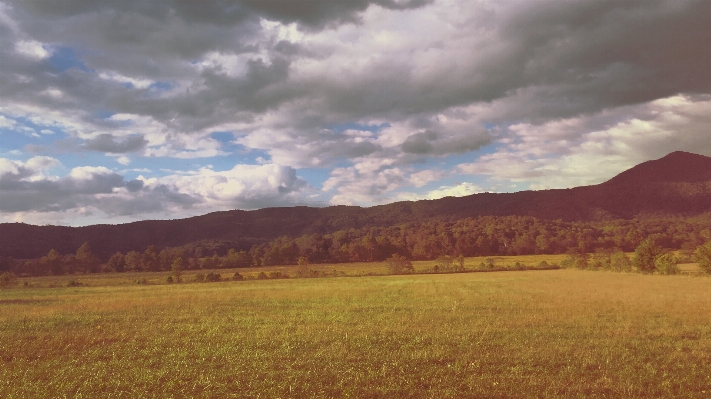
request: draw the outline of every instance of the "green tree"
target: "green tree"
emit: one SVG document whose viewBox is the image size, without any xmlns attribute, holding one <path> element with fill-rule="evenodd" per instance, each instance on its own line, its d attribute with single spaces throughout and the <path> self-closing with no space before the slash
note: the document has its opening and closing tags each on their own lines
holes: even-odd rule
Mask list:
<svg viewBox="0 0 711 399">
<path fill-rule="evenodd" d="M 1 274 L 0 275 L 0 286 L 10 286 L 17 285 L 18 281 L 17 277 L 14 273 L 10 272 L 6 272 Z"/>
<path fill-rule="evenodd" d="M 711 241 L 709 241 L 697 247 L 694 252 L 692 257 L 694 261 L 698 263 L 700 268 L 706 273 L 711 273 Z"/>
<path fill-rule="evenodd" d="M 92 253 L 91 248 L 88 242 L 85 242 L 76 252 L 76 260 L 80 269 L 85 273 L 91 273 L 98 272 L 100 262 L 97 256 Z"/>
<path fill-rule="evenodd" d="M 126 263 L 125 257 L 122 253 L 118 252 L 110 257 L 106 265 L 106 270 L 116 272 L 124 272 Z"/>
<path fill-rule="evenodd" d="M 456 261 L 457 267 L 456 265 L 455 271 L 464 271 L 465 269 L 464 265 L 465 263 L 465 257 L 461 254 L 457 256 Z"/>
<path fill-rule="evenodd" d="M 129 251 L 125 257 L 125 270 L 130 271 L 142 271 L 143 269 L 141 259 L 141 255 L 136 251 Z"/>
<path fill-rule="evenodd" d="M 306 277 L 310 274 L 309 269 L 310 264 L 307 258 L 303 256 L 298 259 L 297 275 L 300 277 Z"/>
<path fill-rule="evenodd" d="M 177 257 L 173 262 L 171 266 L 171 271 L 176 283 L 180 283 L 182 280 L 182 273 L 184 269 L 183 261 L 183 257 Z"/>
<path fill-rule="evenodd" d="M 612 271 L 627 272 L 631 271 L 632 263 L 627 255 L 622 251 L 615 251 L 610 257 L 610 264 Z"/>
<path fill-rule="evenodd" d="M 672 253 L 666 253 L 659 256 L 655 259 L 655 268 L 659 274 L 668 275 L 678 274 L 680 270 L 677 265 L 675 257 Z"/>
<path fill-rule="evenodd" d="M 160 264 L 157 251 L 154 245 L 150 245 L 144 252 L 142 259 L 143 266 L 144 270 L 152 271 L 156 271 L 160 270 Z"/>
<path fill-rule="evenodd" d="M 55 249 L 51 249 L 48 254 L 40 259 L 40 264 L 42 264 L 49 273 L 53 275 L 60 275 L 64 274 L 64 263 L 63 258 Z"/>
<path fill-rule="evenodd" d="M 635 267 L 637 267 L 640 272 L 647 273 L 651 273 L 655 271 L 656 267 L 655 263 L 657 259 L 662 253 L 662 249 L 656 242 L 656 237 L 651 236 L 641 242 L 635 250 L 635 255 L 633 263 Z"/>
</svg>

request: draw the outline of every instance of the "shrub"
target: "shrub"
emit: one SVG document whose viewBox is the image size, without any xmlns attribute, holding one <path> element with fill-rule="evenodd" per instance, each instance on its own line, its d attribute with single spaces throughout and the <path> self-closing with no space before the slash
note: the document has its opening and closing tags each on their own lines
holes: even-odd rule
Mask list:
<svg viewBox="0 0 711 399">
<path fill-rule="evenodd" d="M 262 271 L 257 275 L 257 279 L 264 280 L 262 279 L 267 279 L 268 277 L 266 273 Z"/>
<path fill-rule="evenodd" d="M 205 280 L 209 282 L 216 282 L 221 281 L 221 275 L 217 273 L 214 273 L 210 272 L 205 276 Z"/>
<path fill-rule="evenodd" d="M 288 275 L 285 274 L 279 271 L 273 271 L 269 273 L 268 278 L 273 279 L 277 279 L 288 278 Z"/>
<path fill-rule="evenodd" d="M 17 277 L 14 273 L 10 272 L 8 272 L 0 274 L 0 286 L 10 286 L 17 285 L 18 281 Z"/>
<path fill-rule="evenodd" d="M 204 282 L 205 280 L 205 275 L 201 273 L 199 273 L 195 275 L 193 279 L 196 282 Z"/>
<path fill-rule="evenodd" d="M 232 278 L 232 280 L 236 281 L 240 281 L 244 280 L 244 276 L 242 276 L 239 272 L 235 272 Z"/>
<path fill-rule="evenodd" d="M 141 278 L 135 281 L 135 283 L 139 285 L 145 285 L 147 284 L 147 280 L 145 278 Z"/>
<path fill-rule="evenodd" d="M 174 281 L 172 276 L 168 276 L 165 281 L 166 281 L 166 283 L 170 284 L 174 283 Z"/>
</svg>

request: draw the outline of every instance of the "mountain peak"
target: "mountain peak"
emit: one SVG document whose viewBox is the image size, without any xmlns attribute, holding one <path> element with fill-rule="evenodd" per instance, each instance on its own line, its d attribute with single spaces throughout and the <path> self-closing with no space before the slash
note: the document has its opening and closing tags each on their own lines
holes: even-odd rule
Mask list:
<svg viewBox="0 0 711 399">
<path fill-rule="evenodd" d="M 711 180 L 711 157 L 691 153 L 682 151 L 675 151 L 659 159 L 644 162 L 626 171 L 619 174 L 604 184 L 618 185 L 621 184 L 634 184 L 660 182 L 699 182 Z"/>
</svg>

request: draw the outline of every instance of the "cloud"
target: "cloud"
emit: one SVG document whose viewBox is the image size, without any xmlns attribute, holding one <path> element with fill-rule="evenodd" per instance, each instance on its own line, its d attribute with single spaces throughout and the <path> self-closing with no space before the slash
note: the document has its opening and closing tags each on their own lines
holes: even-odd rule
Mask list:
<svg viewBox="0 0 711 399">
<path fill-rule="evenodd" d="M 397 198 L 400 200 L 406 200 L 413 201 L 426 199 L 431 200 L 447 197 L 459 197 L 471 195 L 483 192 L 484 189 L 472 183 L 466 182 L 451 186 L 442 186 L 437 189 L 429 191 L 423 194 L 419 194 L 408 192 L 398 194 Z"/>
<path fill-rule="evenodd" d="M 558 187 L 598 182 L 621 169 L 678 147 L 708 153 L 703 126 L 711 86 L 708 20 L 711 2 L 699 0 L 656 0 L 563 2 L 552 0 L 513 2 L 437 0 L 377 0 L 292 2 L 269 0 L 140 3 L 112 0 L 87 4 L 70 1 L 17 0 L 0 3 L 0 128 L 25 134 L 18 148 L 59 158 L 83 149 L 105 153 L 106 165 L 149 163 L 150 159 L 226 157 L 260 159 L 264 165 L 240 166 L 240 176 L 200 170 L 169 178 L 156 172 L 145 179 L 159 178 L 167 191 L 150 184 L 136 191 L 127 190 L 126 181 L 94 169 L 85 187 L 111 199 L 134 204 L 120 209 L 127 215 L 137 210 L 219 206 L 250 207 L 269 204 L 301 203 L 306 186 L 296 177 L 301 167 L 329 177 L 322 182 L 322 195 L 332 195 L 334 203 L 376 204 L 392 200 L 401 192 L 423 187 L 444 176 L 475 174 L 490 178 L 493 184 L 517 183 L 521 187 Z M 69 187 L 71 176 L 33 175 L 38 187 Z M 5 178 L 29 188 L 24 164 L 14 164 L 18 172 Z M 292 191 L 275 194 L 268 177 L 276 176 Z M 66 208 L 74 201 L 102 213 L 102 208 L 86 199 L 68 198 Z M 232 134 L 233 142 L 214 140 L 214 131 Z M 210 179 L 224 190 L 219 194 L 201 186 Z M 54 143 L 38 132 L 55 132 Z M 179 192 L 198 202 L 170 197 Z M 278 169 L 259 169 L 271 162 Z"/>
<path fill-rule="evenodd" d="M 45 49 L 42 43 L 32 40 L 27 41 L 20 41 L 15 44 L 16 51 L 22 55 L 39 60 L 49 57 L 51 53 Z"/>
<path fill-rule="evenodd" d="M 311 189 L 303 179 L 297 176 L 295 169 L 272 164 L 258 166 L 248 165 L 235 165 L 232 170 L 220 171 L 204 168 L 194 172 L 169 174 L 160 178 L 149 178 L 141 177 L 131 180 L 105 167 L 84 166 L 72 168 L 65 176 L 48 175 L 47 172 L 62 165 L 58 160 L 48 157 L 33 157 L 24 162 L 0 158 L 0 212 L 11 213 L 53 214 L 59 212 L 75 213 L 82 209 L 91 209 L 92 215 L 85 214 L 79 219 L 113 217 L 161 217 L 198 214 L 228 208 L 252 209 L 267 206 L 279 206 L 303 204 Z"/>
<path fill-rule="evenodd" d="M 169 183 L 182 193 L 201 198 L 213 206 L 226 206 L 243 209 L 253 209 L 271 206 L 295 205 L 304 203 L 304 192 L 309 190 L 305 180 L 297 176 L 295 169 L 274 164 L 263 165 L 236 165 L 233 169 L 226 171 L 214 171 L 205 167 L 195 173 L 187 175 L 172 175 L 159 180 Z"/>
<path fill-rule="evenodd" d="M 659 158 L 673 151 L 680 150 L 711 156 L 711 145 L 706 138 L 708 127 L 711 122 L 711 96 L 673 96 L 644 104 L 609 110 L 589 115 L 553 121 L 538 125 L 524 123 L 509 127 L 512 134 L 509 141 L 495 153 L 484 155 L 475 162 L 458 165 L 459 172 L 475 175 L 487 175 L 500 181 L 526 182 L 531 189 L 561 188 L 600 183 L 629 168 L 646 160 Z"/>
<path fill-rule="evenodd" d="M 44 172 L 61 165 L 58 160 L 48 157 L 34 157 L 24 162 L 16 161 L 0 158 L 0 212 L 22 212 L 45 213 L 60 212 L 80 208 L 93 207 L 109 214 L 116 214 L 134 207 L 135 202 L 146 203 L 149 198 L 154 210 L 164 210 L 168 205 L 190 206 L 200 201 L 199 200 L 176 191 L 161 184 L 141 192 L 143 186 L 134 182 L 126 182 L 124 177 L 104 167 L 91 167 L 87 166 L 74 168 L 64 177 L 45 175 Z M 121 197 L 121 192 L 132 192 L 136 194 L 131 198 Z M 119 202 L 124 204 L 119 207 Z"/>
<path fill-rule="evenodd" d="M 145 147 L 148 142 L 141 136 L 133 136 L 125 138 L 123 141 L 116 141 L 114 136 L 110 134 L 101 134 L 94 138 L 86 141 L 84 148 L 88 150 L 99 151 L 109 153 L 124 153 L 137 151 Z"/>
</svg>

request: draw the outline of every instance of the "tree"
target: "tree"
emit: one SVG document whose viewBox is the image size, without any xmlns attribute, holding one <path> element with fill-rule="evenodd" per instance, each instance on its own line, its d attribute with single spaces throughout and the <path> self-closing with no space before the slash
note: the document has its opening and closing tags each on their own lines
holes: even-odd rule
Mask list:
<svg viewBox="0 0 711 399">
<path fill-rule="evenodd" d="M 452 270 L 453 260 L 452 256 L 446 255 L 442 255 L 437 258 L 437 265 L 439 266 L 439 270 L 443 272 L 448 272 Z"/>
<path fill-rule="evenodd" d="M 671 253 L 667 253 L 661 255 L 656 258 L 655 263 L 655 268 L 659 274 L 668 275 L 678 274 L 679 270 L 674 255 Z"/>
<path fill-rule="evenodd" d="M 627 256 L 623 251 L 615 251 L 610 257 L 610 265 L 612 270 L 617 271 L 623 271 L 627 272 L 631 270 L 631 266 L 632 264 L 630 260 Z"/>
<path fill-rule="evenodd" d="M 42 264 L 49 273 L 53 275 L 60 275 L 64 274 L 63 265 L 63 258 L 55 249 L 51 249 L 48 254 L 40 259 L 40 264 Z"/>
<path fill-rule="evenodd" d="M 635 250 L 634 265 L 636 267 L 643 273 L 651 273 L 655 271 L 656 267 L 655 263 L 657 259 L 662 253 L 662 248 L 656 244 L 656 237 L 651 236 L 641 242 Z"/>
<path fill-rule="evenodd" d="M 0 274 L 0 286 L 10 286 L 17 285 L 18 283 L 17 277 L 14 273 L 10 272 L 8 272 Z"/>
<path fill-rule="evenodd" d="M 461 254 L 457 256 L 456 260 L 457 266 L 455 269 L 455 271 L 464 271 L 465 269 L 464 265 L 465 263 L 465 257 Z"/>
<path fill-rule="evenodd" d="M 182 276 L 182 272 L 184 269 L 183 261 L 182 257 L 177 257 L 174 261 L 171 266 L 171 270 L 176 283 L 180 283 L 182 281 L 181 276 Z"/>
<path fill-rule="evenodd" d="M 154 245 L 150 245 L 144 252 L 142 259 L 143 266 L 145 270 L 152 271 L 156 271 L 160 270 L 160 265 L 159 261 L 158 254 Z"/>
<path fill-rule="evenodd" d="M 310 264 L 307 258 L 303 256 L 298 259 L 297 275 L 300 277 L 306 277 L 310 274 L 309 272 L 309 268 Z"/>
<path fill-rule="evenodd" d="M 79 268 L 85 273 L 89 273 L 98 272 L 98 268 L 100 263 L 99 259 L 92 253 L 91 248 L 88 242 L 85 242 L 76 252 L 76 259 L 78 263 Z"/>
<path fill-rule="evenodd" d="M 701 245 L 696 248 L 693 254 L 693 260 L 698 263 L 700 268 L 706 273 L 711 273 L 711 241 L 709 241 Z"/>
<path fill-rule="evenodd" d="M 121 252 L 117 252 L 110 258 L 106 265 L 106 269 L 109 271 L 118 272 L 124 272 L 126 263 L 125 257 Z"/>
<path fill-rule="evenodd" d="M 394 275 L 410 273 L 415 272 L 411 261 L 405 257 L 397 254 L 393 254 L 392 257 L 386 260 L 389 272 Z"/>
<path fill-rule="evenodd" d="M 125 270 L 130 271 L 142 271 L 143 269 L 141 259 L 141 255 L 136 251 L 129 251 L 125 257 Z"/>
</svg>

